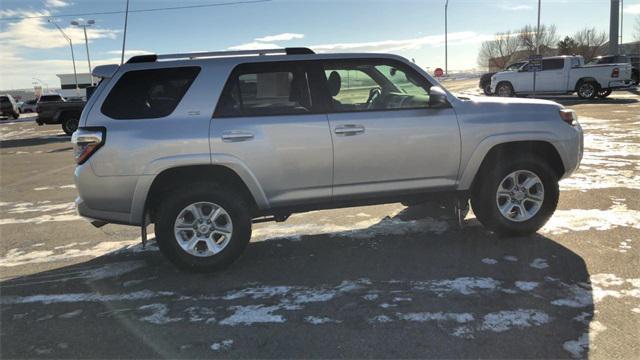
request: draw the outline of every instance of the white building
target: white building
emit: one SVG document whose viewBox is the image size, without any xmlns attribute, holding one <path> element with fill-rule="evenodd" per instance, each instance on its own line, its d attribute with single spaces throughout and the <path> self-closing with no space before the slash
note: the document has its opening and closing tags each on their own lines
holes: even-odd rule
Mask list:
<svg viewBox="0 0 640 360">
<path fill-rule="evenodd" d="M 66 98 L 72 98 L 79 97 L 86 98 L 86 88 L 91 86 L 91 75 L 88 73 L 77 73 L 78 89 L 76 93 L 75 77 L 73 73 L 70 74 L 56 74 L 60 79 L 61 84 L 61 88 L 60 95 Z M 93 80 L 93 85 L 97 84 L 99 79 L 94 77 Z"/>
</svg>

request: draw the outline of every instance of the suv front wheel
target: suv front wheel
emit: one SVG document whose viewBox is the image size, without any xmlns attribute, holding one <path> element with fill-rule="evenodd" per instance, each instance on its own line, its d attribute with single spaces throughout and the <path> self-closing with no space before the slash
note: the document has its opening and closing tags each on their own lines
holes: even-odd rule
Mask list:
<svg viewBox="0 0 640 360">
<path fill-rule="evenodd" d="M 163 254 L 180 268 L 193 271 L 210 271 L 222 269 L 228 266 L 239 257 L 251 238 L 251 220 L 246 203 L 230 189 L 214 184 L 192 184 L 169 193 L 160 206 L 156 224 L 156 234 L 159 247 Z"/>
<path fill-rule="evenodd" d="M 542 227 L 553 214 L 557 206 L 559 193 L 557 176 L 545 161 L 538 157 L 530 156 L 517 158 L 506 162 L 491 169 L 485 169 L 474 189 L 471 200 L 473 210 L 480 222 L 488 229 L 502 235 L 522 235 L 534 233 Z"/>
</svg>

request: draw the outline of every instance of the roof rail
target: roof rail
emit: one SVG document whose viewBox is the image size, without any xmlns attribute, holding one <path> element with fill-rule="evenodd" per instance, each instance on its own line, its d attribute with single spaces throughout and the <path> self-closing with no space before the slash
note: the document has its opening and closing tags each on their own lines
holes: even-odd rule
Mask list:
<svg viewBox="0 0 640 360">
<path fill-rule="evenodd" d="M 281 54 L 292 55 L 315 54 L 311 49 L 303 47 L 298 47 L 296 48 L 268 49 L 256 50 L 219 51 L 215 52 L 201 52 L 185 53 L 163 54 L 159 55 L 151 54 L 135 56 L 129 59 L 126 63 L 131 63 L 154 62 L 158 60 L 181 59 L 190 59 L 216 57 L 240 56 L 247 55 L 258 55 Z"/>
</svg>

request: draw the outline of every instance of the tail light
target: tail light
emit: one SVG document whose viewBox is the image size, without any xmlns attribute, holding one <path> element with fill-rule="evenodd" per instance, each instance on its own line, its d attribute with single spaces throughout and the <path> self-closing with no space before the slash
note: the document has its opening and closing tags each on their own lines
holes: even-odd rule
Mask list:
<svg viewBox="0 0 640 360">
<path fill-rule="evenodd" d="M 561 109 L 559 113 L 562 120 L 566 123 L 572 126 L 576 125 L 577 123 L 577 115 L 575 111 L 570 109 Z"/>
<path fill-rule="evenodd" d="M 612 70 L 611 77 L 614 78 L 618 78 L 619 76 L 619 68 L 615 68 Z"/>
<path fill-rule="evenodd" d="M 75 160 L 78 165 L 82 164 L 88 160 L 90 156 L 96 152 L 104 143 L 106 138 L 106 128 L 80 128 L 73 133 L 71 141 L 74 148 L 74 154 Z"/>
</svg>

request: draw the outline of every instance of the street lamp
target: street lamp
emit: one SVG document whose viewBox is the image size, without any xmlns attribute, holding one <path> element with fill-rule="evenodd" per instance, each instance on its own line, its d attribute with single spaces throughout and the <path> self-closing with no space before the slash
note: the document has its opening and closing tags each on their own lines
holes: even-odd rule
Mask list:
<svg viewBox="0 0 640 360">
<path fill-rule="evenodd" d="M 79 88 L 77 76 L 75 60 L 73 46 L 72 39 L 68 36 L 66 34 L 60 27 L 53 19 L 48 19 L 48 22 L 54 24 L 63 36 L 69 43 L 70 46 L 73 65 L 74 76 L 75 84 L 75 88 L 76 96 L 79 96 Z"/>
<path fill-rule="evenodd" d="M 89 69 L 89 73 L 91 81 L 91 85 L 93 86 L 94 85 L 91 65 L 90 60 L 89 50 L 88 43 L 87 32 L 86 28 L 95 24 L 95 21 L 93 20 L 82 21 L 78 20 L 73 20 L 75 21 L 71 21 L 71 25 L 82 27 L 84 32 L 85 41 L 87 56 L 88 63 Z"/>
<path fill-rule="evenodd" d="M 40 79 L 33 77 L 31 78 L 33 79 L 40 83 L 40 85 L 45 85 L 45 88 L 47 92 L 49 91 L 49 87 L 47 82 L 45 82 Z"/>
</svg>

